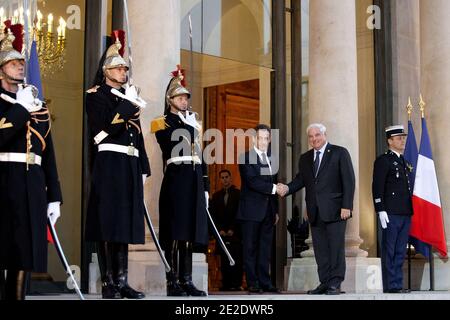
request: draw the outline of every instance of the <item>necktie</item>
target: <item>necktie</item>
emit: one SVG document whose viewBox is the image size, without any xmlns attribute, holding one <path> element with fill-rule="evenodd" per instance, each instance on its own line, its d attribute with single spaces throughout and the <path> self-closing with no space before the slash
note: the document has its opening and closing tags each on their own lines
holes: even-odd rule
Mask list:
<svg viewBox="0 0 450 320">
<path fill-rule="evenodd" d="M 268 165 L 268 161 L 267 156 L 265 153 L 263 153 L 261 154 L 262 162 L 264 165 Z"/>
<path fill-rule="evenodd" d="M 316 157 L 314 161 L 314 175 L 316 178 L 318 173 L 320 162 L 320 153 L 322 152 L 318 151 L 316 153 Z"/>
<path fill-rule="evenodd" d="M 224 201 L 224 205 L 227 206 L 228 198 L 229 198 L 229 194 L 228 189 L 225 190 Z"/>
<path fill-rule="evenodd" d="M 262 153 L 261 156 L 262 160 L 262 164 L 268 167 L 271 175 L 272 175 L 272 171 L 271 166 L 270 164 L 267 156 L 266 153 Z"/>
</svg>

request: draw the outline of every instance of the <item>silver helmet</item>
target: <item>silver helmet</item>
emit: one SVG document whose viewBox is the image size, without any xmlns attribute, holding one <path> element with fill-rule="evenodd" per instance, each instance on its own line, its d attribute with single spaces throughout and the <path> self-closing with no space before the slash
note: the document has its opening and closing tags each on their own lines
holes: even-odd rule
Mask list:
<svg viewBox="0 0 450 320">
<path fill-rule="evenodd" d="M 25 60 L 25 59 L 24 55 L 23 55 L 13 47 L 13 43 L 15 39 L 15 38 L 9 28 L 8 31 L 4 38 L 0 41 L 0 67 L 11 61 L 16 60 Z"/>
<path fill-rule="evenodd" d="M 128 64 L 125 60 L 120 54 L 119 52 L 122 47 L 122 46 L 119 39 L 116 39 L 116 42 L 108 48 L 106 55 L 106 57 L 102 68 L 104 72 L 107 70 L 122 67 L 129 69 L 129 65 Z"/>
</svg>

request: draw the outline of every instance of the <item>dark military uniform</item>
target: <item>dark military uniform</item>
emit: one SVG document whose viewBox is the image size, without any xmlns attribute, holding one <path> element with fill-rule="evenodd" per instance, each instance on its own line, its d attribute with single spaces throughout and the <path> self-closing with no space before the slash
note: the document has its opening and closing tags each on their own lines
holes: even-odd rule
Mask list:
<svg viewBox="0 0 450 320">
<path fill-rule="evenodd" d="M 150 175 L 150 169 L 139 119 L 140 110 L 128 101 L 117 97 L 110 92 L 112 88 L 104 84 L 88 93 L 86 99 L 86 105 L 92 144 L 95 138 L 102 131 L 108 133 L 107 137 L 95 146 L 94 161 L 86 227 L 86 241 L 103 241 L 121 243 L 141 244 L 145 242 L 144 220 L 145 210 L 143 200 L 143 191 L 142 174 Z M 130 147 L 131 155 L 108 150 L 99 152 L 103 147 L 109 145 L 122 146 L 126 148 Z"/>
<path fill-rule="evenodd" d="M 25 108 L 18 104 L 12 104 L 0 99 L 0 202 L 2 207 L 0 211 L 0 242 L 2 246 L 0 253 L 0 270 L 8 270 L 12 272 L 20 270 L 42 273 L 47 272 L 47 203 L 63 201 L 57 172 L 54 149 L 50 131 L 50 116 L 47 108 L 43 108 L 37 112 L 30 114 Z M 15 99 L 17 95 L 0 88 L 0 92 Z M 28 163 L 16 161 L 22 155 L 24 159 L 28 153 Z"/>
<path fill-rule="evenodd" d="M 184 86 L 184 76 L 183 71 L 179 65 L 177 70 L 173 72 L 166 91 L 165 112 L 164 116 L 152 122 L 151 129 L 155 134 L 163 155 L 164 167 L 164 176 L 161 187 L 159 206 L 160 217 L 159 224 L 159 233 L 160 243 L 165 252 L 165 256 L 171 267 L 171 271 L 166 274 L 168 296 L 205 296 L 206 292 L 197 289 L 192 282 L 192 257 L 194 249 L 205 252 L 208 244 L 208 222 L 205 192 L 209 192 L 209 180 L 207 174 L 207 165 L 202 161 L 201 138 L 201 126 L 196 120 L 193 114 L 188 111 L 175 114 L 170 111 L 187 106 L 177 106 L 173 99 L 179 96 L 182 105 L 185 101 L 182 96 L 190 97 L 190 93 Z"/>
<path fill-rule="evenodd" d="M 117 96 L 110 90 L 114 88 L 107 84 L 114 84 L 123 96 L 125 92 L 120 81 L 112 78 L 110 69 L 129 69 L 128 64 L 120 54 L 120 50 L 123 46 L 120 42 L 120 31 L 114 31 L 115 43 L 109 47 L 99 67 L 102 71 L 103 79 L 97 81 L 100 85 L 89 90 L 86 99 L 86 107 L 88 119 L 90 138 L 92 144 L 94 156 L 90 194 L 86 222 L 85 240 L 96 242 L 102 283 L 102 297 L 106 299 L 141 299 L 145 297 L 144 293 L 135 290 L 128 285 L 128 244 L 145 244 L 145 231 L 144 220 L 145 214 L 143 176 L 150 176 L 150 169 L 139 118 L 142 110 L 128 100 Z M 131 99 L 131 93 L 125 96 Z"/>
<path fill-rule="evenodd" d="M 170 284 L 176 282 L 178 276 L 181 283 L 192 283 L 192 261 L 193 245 L 202 251 L 206 250 L 208 243 L 208 221 L 206 207 L 205 191 L 209 191 L 209 182 L 206 164 L 201 161 L 202 153 L 198 140 L 200 134 L 197 130 L 181 121 L 178 115 L 168 112 L 165 118 L 165 129 L 156 132 L 156 137 L 162 151 L 165 170 L 161 188 L 159 206 L 160 217 L 159 234 L 160 243 L 173 270 L 166 275 Z M 198 161 L 189 160 L 185 161 L 176 161 L 176 157 L 198 157 Z M 177 255 L 179 255 L 179 261 L 177 261 Z"/>
<path fill-rule="evenodd" d="M 187 161 L 186 163 L 180 162 L 172 163 L 166 166 L 161 188 L 159 207 L 160 213 L 160 229 L 159 234 L 161 246 L 165 250 L 169 249 L 173 240 L 187 241 L 206 246 L 208 245 L 207 214 L 205 208 L 205 191 L 209 191 L 209 180 L 206 174 L 206 165 Z M 201 159 L 202 154 L 196 139 L 199 134 L 194 128 L 182 122 L 178 115 L 169 112 L 165 119 L 167 129 L 156 132 L 156 137 L 162 151 L 164 164 L 173 157 L 197 156 Z M 172 135 L 178 129 L 182 130 L 178 139 L 172 142 Z M 180 152 L 173 153 L 176 147 Z"/>
<path fill-rule="evenodd" d="M 409 182 L 408 176 L 412 168 L 410 164 L 406 162 L 402 155 L 400 157 L 392 151 L 389 151 L 377 158 L 374 165 L 372 191 L 374 200 L 375 211 L 378 213 L 384 211 L 388 214 L 389 222 L 386 229 L 382 229 L 382 254 L 383 282 L 384 290 L 388 292 L 392 290 L 401 290 L 403 285 L 402 268 L 405 257 L 412 214 L 413 214 L 412 203 L 412 192 Z"/>
</svg>

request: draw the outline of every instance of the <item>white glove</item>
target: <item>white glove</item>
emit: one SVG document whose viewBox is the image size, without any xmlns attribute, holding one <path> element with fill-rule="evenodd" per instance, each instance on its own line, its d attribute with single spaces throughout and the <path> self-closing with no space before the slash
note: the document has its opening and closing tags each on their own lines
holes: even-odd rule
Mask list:
<svg viewBox="0 0 450 320">
<path fill-rule="evenodd" d="M 16 95 L 16 99 L 11 98 L 11 97 L 1 93 L 1 98 L 6 101 L 13 104 L 19 104 L 22 106 L 30 113 L 36 112 L 42 109 L 42 102 L 37 98 L 38 94 L 38 90 L 33 86 L 29 85 L 25 87 L 20 84 Z"/>
<path fill-rule="evenodd" d="M 138 107 L 142 108 L 146 108 L 147 103 L 140 97 L 138 91 L 137 87 L 133 86 L 129 86 L 129 84 L 125 85 L 125 94 L 123 94 L 118 90 L 113 88 L 111 91 L 113 94 L 121 98 L 129 101 Z"/>
<path fill-rule="evenodd" d="M 201 130 L 201 126 L 198 122 L 196 118 L 195 113 L 186 112 L 186 117 L 180 112 L 178 112 L 178 115 L 183 122 L 188 125 L 198 130 L 199 131 Z"/>
<path fill-rule="evenodd" d="M 146 174 L 142 174 L 143 184 L 144 186 L 145 184 L 145 183 L 147 179 L 147 175 Z"/>
<path fill-rule="evenodd" d="M 382 228 L 385 229 L 387 228 L 387 224 L 389 223 L 389 220 L 387 212 L 383 211 L 382 211 L 378 213 Z"/>
<path fill-rule="evenodd" d="M 59 202 L 53 202 L 48 204 L 47 215 L 48 219 L 49 218 L 52 225 L 53 227 L 60 216 L 60 207 L 61 203 Z"/>
<path fill-rule="evenodd" d="M 209 208 L 209 192 L 205 191 L 205 200 L 206 208 Z"/>
</svg>

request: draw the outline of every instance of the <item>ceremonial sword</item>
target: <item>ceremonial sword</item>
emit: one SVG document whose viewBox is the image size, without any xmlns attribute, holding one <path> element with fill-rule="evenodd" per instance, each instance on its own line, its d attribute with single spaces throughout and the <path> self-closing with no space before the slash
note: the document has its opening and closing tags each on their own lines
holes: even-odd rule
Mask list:
<svg viewBox="0 0 450 320">
<path fill-rule="evenodd" d="M 75 279 L 65 256 L 58 237 L 56 231 L 49 218 L 47 220 L 47 224 L 49 228 L 52 237 L 54 241 L 57 252 L 58 255 L 66 271 L 66 273 L 71 279 L 73 283 L 76 292 L 81 300 L 85 300 L 85 299 L 78 286 L 76 279 Z"/>
</svg>

